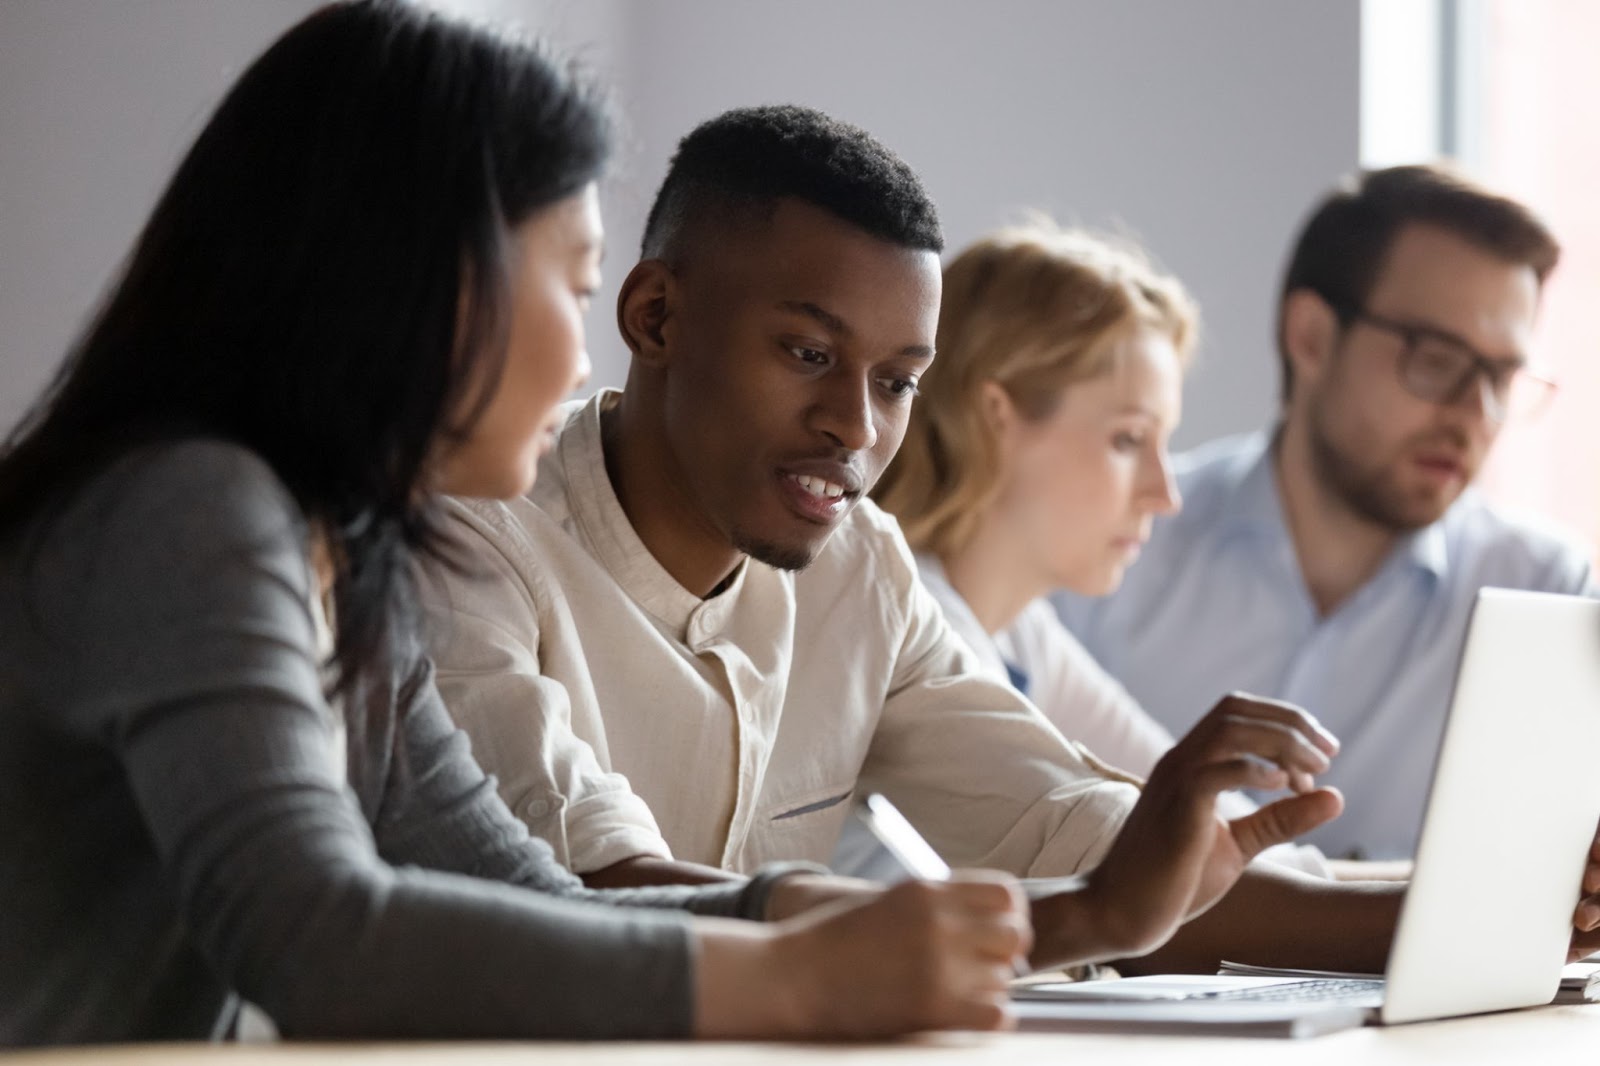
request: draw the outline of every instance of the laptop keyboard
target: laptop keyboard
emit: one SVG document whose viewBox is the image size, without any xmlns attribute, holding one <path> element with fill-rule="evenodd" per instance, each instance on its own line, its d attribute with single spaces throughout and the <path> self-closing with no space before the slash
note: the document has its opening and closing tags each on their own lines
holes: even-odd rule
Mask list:
<svg viewBox="0 0 1600 1066">
<path fill-rule="evenodd" d="M 1184 998 L 1234 1002 L 1280 1002 L 1285 1003 L 1348 1002 L 1363 1005 L 1376 1005 L 1381 1002 L 1384 988 L 1384 981 L 1349 978 L 1292 980 L 1284 983 L 1197 993 Z"/>
</svg>

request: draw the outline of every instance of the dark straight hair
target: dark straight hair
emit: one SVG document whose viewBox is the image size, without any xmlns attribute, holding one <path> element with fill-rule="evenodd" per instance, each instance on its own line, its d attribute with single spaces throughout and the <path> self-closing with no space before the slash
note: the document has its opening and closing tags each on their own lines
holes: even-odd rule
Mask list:
<svg viewBox="0 0 1600 1066">
<path fill-rule="evenodd" d="M 538 48 L 476 29 L 397 0 L 362 0 L 323 7 L 287 32 L 241 75 L 184 158 L 136 242 L 121 276 L 45 393 L 0 449 L 0 535 L 8 536 L 53 509 L 87 478 L 139 445 L 196 435 L 234 441 L 264 458 L 331 549 L 337 610 L 336 688 L 350 698 L 390 667 L 397 641 L 418 635 L 409 561 L 415 551 L 442 553 L 441 527 L 424 485 L 437 446 L 465 434 L 498 383 L 507 331 L 509 228 L 597 179 L 609 150 L 609 116 L 595 88 Z"/>
</svg>

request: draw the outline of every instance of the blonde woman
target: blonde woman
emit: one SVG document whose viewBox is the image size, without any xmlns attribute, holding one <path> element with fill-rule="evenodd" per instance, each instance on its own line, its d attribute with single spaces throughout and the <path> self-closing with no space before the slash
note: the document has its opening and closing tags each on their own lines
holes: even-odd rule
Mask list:
<svg viewBox="0 0 1600 1066">
<path fill-rule="evenodd" d="M 1060 624 L 1044 596 L 1062 587 L 1091 596 L 1112 592 L 1148 537 L 1153 519 L 1181 506 L 1168 466 L 1167 441 L 1180 416 L 1182 378 L 1198 330 L 1196 305 L 1177 280 L 1156 270 L 1135 247 L 1039 221 L 993 232 L 963 252 L 946 268 L 935 362 L 922 378 L 904 444 L 872 495 L 899 519 L 928 585 L 951 623 L 995 673 L 1025 692 L 1064 733 L 1112 764 L 1146 775 L 1174 741 Z M 1326 876 L 1330 866 L 1314 848 L 1273 848 L 1273 858 Z M 1226 794 L 1223 813 L 1236 816 L 1254 808 L 1241 795 Z"/>
</svg>

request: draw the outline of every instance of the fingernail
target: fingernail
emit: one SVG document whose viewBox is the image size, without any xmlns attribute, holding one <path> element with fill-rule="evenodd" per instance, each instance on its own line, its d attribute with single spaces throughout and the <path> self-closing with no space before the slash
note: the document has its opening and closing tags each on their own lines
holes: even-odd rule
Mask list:
<svg viewBox="0 0 1600 1066">
<path fill-rule="evenodd" d="M 1600 905 L 1592 901 L 1586 901 L 1579 907 L 1579 926 L 1584 931 L 1592 931 L 1600 922 Z"/>
</svg>

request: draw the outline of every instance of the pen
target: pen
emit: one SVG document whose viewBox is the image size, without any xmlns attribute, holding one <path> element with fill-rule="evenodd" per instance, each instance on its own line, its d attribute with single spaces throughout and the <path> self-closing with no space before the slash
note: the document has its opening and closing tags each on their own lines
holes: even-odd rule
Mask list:
<svg viewBox="0 0 1600 1066">
<path fill-rule="evenodd" d="M 951 873 L 950 867 L 885 796 L 874 793 L 865 796 L 857 810 L 861 819 L 877 840 L 908 875 L 925 881 L 948 881 Z M 1017 976 L 1026 976 L 1030 968 L 1019 958 L 1012 965 Z"/>
<path fill-rule="evenodd" d="M 866 795 L 859 810 L 862 820 L 878 841 L 909 875 L 918 879 L 930 881 L 948 881 L 951 872 L 950 868 L 889 800 L 881 794 L 874 793 Z"/>
</svg>

